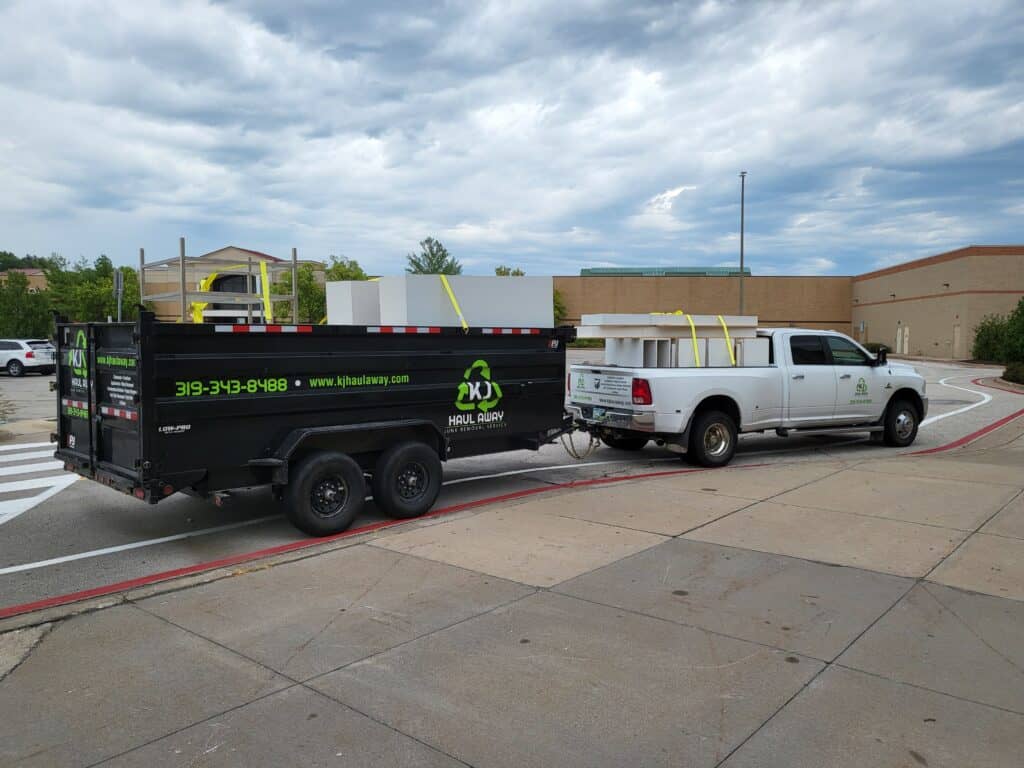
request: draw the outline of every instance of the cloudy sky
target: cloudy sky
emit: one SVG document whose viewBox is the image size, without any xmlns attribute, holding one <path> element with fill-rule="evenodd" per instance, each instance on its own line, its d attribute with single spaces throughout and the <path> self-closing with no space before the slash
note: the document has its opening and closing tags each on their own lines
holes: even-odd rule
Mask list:
<svg viewBox="0 0 1024 768">
<path fill-rule="evenodd" d="M 94 1 L 0 1 L 0 250 L 134 261 L 140 245 L 153 258 L 176 255 L 178 235 L 187 236 L 190 256 L 230 243 L 283 255 L 294 244 L 305 259 L 343 253 L 377 273 L 399 272 L 406 253 L 428 234 L 440 238 L 472 273 L 489 273 L 498 262 L 521 265 L 530 273 L 574 274 L 583 266 L 732 264 L 738 262 L 739 170 L 747 169 L 747 262 L 757 274 L 848 274 L 972 243 L 1024 242 L 1024 4 L 1018 1 L 780 3 L 472 0 L 446 3 L 247 0 Z"/>
</svg>

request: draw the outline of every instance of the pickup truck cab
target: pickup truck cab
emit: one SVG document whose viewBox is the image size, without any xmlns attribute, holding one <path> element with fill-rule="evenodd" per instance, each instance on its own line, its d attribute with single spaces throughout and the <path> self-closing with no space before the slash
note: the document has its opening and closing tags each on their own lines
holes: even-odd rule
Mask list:
<svg viewBox="0 0 1024 768">
<path fill-rule="evenodd" d="M 844 334 L 828 331 L 786 328 L 757 330 L 757 336 L 769 338 L 769 365 L 756 367 L 642 368 L 584 364 L 571 365 L 567 379 L 566 406 L 579 428 L 589 431 L 611 447 L 637 451 L 653 439 L 705 466 L 723 466 L 731 460 L 736 448 L 738 434 L 774 430 L 780 435 L 818 433 L 865 432 L 893 447 L 911 445 L 928 408 L 925 379 L 911 366 L 889 362 L 884 351 L 874 356 Z"/>
</svg>

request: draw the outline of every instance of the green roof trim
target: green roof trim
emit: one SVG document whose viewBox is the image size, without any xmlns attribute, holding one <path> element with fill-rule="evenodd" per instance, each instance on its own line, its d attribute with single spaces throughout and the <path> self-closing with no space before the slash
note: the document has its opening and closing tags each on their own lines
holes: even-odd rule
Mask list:
<svg viewBox="0 0 1024 768">
<path fill-rule="evenodd" d="M 611 268 L 600 267 L 596 268 L 584 268 L 580 270 L 580 276 L 639 276 L 650 277 L 673 276 L 737 276 L 741 273 L 739 267 L 627 267 Z M 751 269 L 745 266 L 742 273 L 746 276 L 751 275 Z"/>
</svg>

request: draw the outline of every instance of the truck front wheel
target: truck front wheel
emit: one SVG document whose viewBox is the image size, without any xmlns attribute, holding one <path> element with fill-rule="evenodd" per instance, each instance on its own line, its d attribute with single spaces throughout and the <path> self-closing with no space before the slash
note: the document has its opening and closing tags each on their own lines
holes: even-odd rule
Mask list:
<svg viewBox="0 0 1024 768">
<path fill-rule="evenodd" d="M 896 447 L 905 447 L 911 445 L 916 438 L 919 424 L 918 412 L 912 403 L 903 399 L 892 402 L 886 412 L 884 423 L 884 441 L 886 445 Z"/>
<path fill-rule="evenodd" d="M 433 505 L 440 491 L 442 471 L 440 460 L 435 450 L 423 443 L 411 441 L 398 444 L 384 452 L 377 461 L 372 480 L 373 495 L 376 505 L 392 517 L 404 519 L 417 517 L 427 512 Z"/>
<path fill-rule="evenodd" d="M 709 410 L 700 413 L 694 418 L 690 432 L 689 456 L 695 462 L 706 467 L 719 467 L 728 464 L 735 452 L 737 441 L 737 428 L 731 417 L 724 413 L 714 410 Z"/>
<path fill-rule="evenodd" d="M 363 508 L 366 494 L 365 482 L 361 468 L 353 459 L 345 454 L 336 452 L 319 452 L 308 457 L 299 464 L 285 490 L 284 498 L 287 517 L 293 525 L 311 536 L 324 536 L 340 532 L 349 528 Z"/>
</svg>

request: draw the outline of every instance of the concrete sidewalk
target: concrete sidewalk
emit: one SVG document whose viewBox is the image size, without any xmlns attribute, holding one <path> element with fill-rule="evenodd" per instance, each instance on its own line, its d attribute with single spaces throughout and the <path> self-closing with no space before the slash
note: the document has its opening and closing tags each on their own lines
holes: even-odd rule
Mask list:
<svg viewBox="0 0 1024 768">
<path fill-rule="evenodd" d="M 39 625 L 46 616 L 18 619 L 26 628 L 0 634 L 0 765 L 191 765 L 758 766 L 1012 766 L 1024 752 L 1024 420 L 1020 419 L 958 452 L 877 461 L 792 463 L 701 472 L 560 491 L 455 516 L 414 522 L 286 562 L 252 564 L 228 577 L 159 585 L 105 608 Z"/>
</svg>

